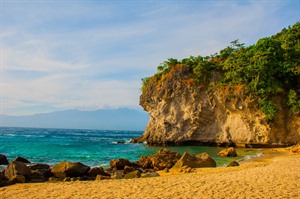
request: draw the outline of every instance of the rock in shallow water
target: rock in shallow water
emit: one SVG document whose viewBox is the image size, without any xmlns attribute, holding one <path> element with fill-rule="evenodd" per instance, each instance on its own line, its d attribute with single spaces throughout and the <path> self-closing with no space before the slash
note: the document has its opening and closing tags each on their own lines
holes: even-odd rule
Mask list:
<svg viewBox="0 0 300 199">
<path fill-rule="evenodd" d="M 228 148 L 223 150 L 218 153 L 218 156 L 229 157 L 236 157 L 237 155 L 236 151 L 234 147 L 230 147 Z"/>
</svg>

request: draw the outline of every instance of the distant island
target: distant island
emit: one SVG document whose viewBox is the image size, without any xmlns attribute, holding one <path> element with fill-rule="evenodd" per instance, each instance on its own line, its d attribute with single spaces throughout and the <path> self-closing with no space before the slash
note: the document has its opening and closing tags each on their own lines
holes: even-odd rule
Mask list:
<svg viewBox="0 0 300 199">
<path fill-rule="evenodd" d="M 148 114 L 142 110 L 138 110 L 126 108 L 121 108 L 117 109 L 102 109 L 94 111 L 89 111 L 71 110 L 61 111 L 49 113 L 38 114 L 26 116 L 17 116 L 1 115 L 1 126 L 12 127 L 26 127 L 49 128 L 58 128 L 81 129 L 89 129 L 112 130 L 123 130 L 144 131 L 149 118 Z"/>
<path fill-rule="evenodd" d="M 247 147 L 270 147 L 292 145 L 300 142 L 300 23 L 298 22 L 293 25 L 270 37 L 259 39 L 256 44 L 247 47 L 237 40 L 233 41 L 230 46 L 213 55 L 204 57 L 200 56 L 179 60 L 171 58 L 161 64 L 157 69 L 157 73 L 152 76 L 143 79 L 142 92 L 140 99 L 140 105 L 150 114 L 150 120 L 143 135 L 134 142 L 146 142 L 151 145 L 216 145 L 225 146 L 229 145 Z"/>
</svg>

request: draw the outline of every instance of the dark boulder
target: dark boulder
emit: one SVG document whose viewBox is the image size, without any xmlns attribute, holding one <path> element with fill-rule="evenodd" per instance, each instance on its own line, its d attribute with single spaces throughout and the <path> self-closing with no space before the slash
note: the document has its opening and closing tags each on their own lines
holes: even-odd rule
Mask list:
<svg viewBox="0 0 300 199">
<path fill-rule="evenodd" d="M 8 165 L 9 163 L 6 156 L 2 154 L 0 154 L 0 165 Z"/>
<path fill-rule="evenodd" d="M 35 165 L 31 165 L 28 167 L 32 170 L 37 170 L 42 171 L 51 169 L 50 168 L 50 166 L 46 164 L 33 164 Z"/>
<path fill-rule="evenodd" d="M 104 171 L 105 170 L 101 167 L 93 167 L 95 168 L 91 168 L 88 172 L 87 175 L 89 176 L 96 177 L 97 175 L 106 176 L 110 176 L 110 174 Z"/>
<path fill-rule="evenodd" d="M 239 165 L 239 163 L 235 161 L 230 162 L 227 166 L 228 167 L 240 166 Z"/>
<path fill-rule="evenodd" d="M 90 169 L 91 168 L 79 162 L 75 163 L 67 162 L 61 162 L 56 165 L 52 167 L 51 172 L 58 178 L 63 179 L 67 177 L 80 177 L 86 174 Z"/>
<path fill-rule="evenodd" d="M 8 180 L 11 181 L 7 183 L 11 183 L 10 182 L 12 183 L 14 184 L 17 183 L 25 183 L 26 181 L 26 179 L 24 175 L 15 175 L 13 176 Z"/>
<path fill-rule="evenodd" d="M 22 162 L 26 164 L 30 164 L 31 162 L 25 158 L 19 156 L 19 157 L 16 158 L 12 161 L 17 161 Z"/>
<path fill-rule="evenodd" d="M 126 167 L 124 166 L 135 167 L 138 166 L 134 163 L 129 161 L 128 159 L 120 158 L 121 159 L 111 160 L 110 163 L 110 167 L 114 170 L 122 170 Z"/>
<path fill-rule="evenodd" d="M 236 157 L 237 155 L 236 151 L 234 147 L 229 147 L 229 148 L 222 150 L 218 153 L 218 156 L 229 157 Z"/>
<path fill-rule="evenodd" d="M 4 186 L 7 181 L 9 180 L 1 171 L 0 173 L 0 187 Z"/>
<path fill-rule="evenodd" d="M 137 169 L 134 167 L 125 166 L 123 172 L 124 175 Z"/>
<path fill-rule="evenodd" d="M 164 149 L 160 149 L 156 154 L 151 155 L 147 157 L 141 157 L 139 161 L 137 163 L 139 166 L 145 169 L 153 168 L 157 170 L 163 170 L 167 168 L 168 169 L 172 168 L 175 164 L 181 157 L 181 155 L 176 152 L 173 152 L 166 148 L 162 148 Z"/>
<path fill-rule="evenodd" d="M 43 182 L 48 180 L 48 178 L 54 176 L 54 175 L 51 171 L 50 166 L 46 164 L 35 164 L 28 167 L 31 169 L 31 181 L 34 182 Z"/>
<path fill-rule="evenodd" d="M 144 156 L 141 156 L 137 163 L 139 166 L 140 167 L 144 169 L 153 169 L 153 166 L 152 161 L 149 157 L 148 155 L 148 157 Z"/>
<path fill-rule="evenodd" d="M 10 179 L 17 175 L 22 175 L 27 179 L 25 180 L 30 180 L 31 171 L 29 167 L 27 167 L 25 163 L 17 161 L 14 161 L 10 163 L 5 170 L 5 176 L 9 179 Z"/>
</svg>

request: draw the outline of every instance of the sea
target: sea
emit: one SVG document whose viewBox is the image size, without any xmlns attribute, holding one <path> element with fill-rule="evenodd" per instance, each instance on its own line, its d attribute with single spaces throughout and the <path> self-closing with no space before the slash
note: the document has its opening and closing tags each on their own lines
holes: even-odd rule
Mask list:
<svg viewBox="0 0 300 199">
<path fill-rule="evenodd" d="M 147 156 L 155 153 L 163 147 L 151 146 L 141 143 L 130 143 L 131 138 L 142 136 L 143 131 L 129 131 L 99 130 L 77 129 L 22 128 L 0 127 L 0 154 L 4 154 L 11 161 L 18 156 L 24 157 L 33 163 L 41 163 L 53 165 L 63 161 L 80 162 L 92 167 L 101 166 L 105 168 L 109 166 L 110 160 L 121 158 L 125 158 L 131 161 L 136 161 L 142 156 Z M 206 151 L 217 163 L 217 166 L 223 166 L 234 160 L 248 159 L 262 155 L 260 149 L 242 148 L 237 148 L 238 157 L 220 157 L 216 154 L 224 148 L 218 147 L 194 146 L 181 146 L 173 147 L 168 148 L 181 154 L 185 152 L 192 154 L 198 154 Z M 1 166 L 0 170 L 5 168 Z"/>
</svg>

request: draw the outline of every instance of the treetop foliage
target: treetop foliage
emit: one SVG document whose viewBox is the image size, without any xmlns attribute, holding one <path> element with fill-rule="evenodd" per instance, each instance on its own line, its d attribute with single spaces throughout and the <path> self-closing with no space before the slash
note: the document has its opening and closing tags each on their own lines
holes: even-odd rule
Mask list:
<svg viewBox="0 0 300 199">
<path fill-rule="evenodd" d="M 218 79 L 218 85 L 223 86 L 246 85 L 245 90 L 247 94 L 252 94 L 259 98 L 259 105 L 261 109 L 270 120 L 274 119 L 278 110 L 274 96 L 282 96 L 287 107 L 296 114 L 300 114 L 300 22 L 296 22 L 292 27 L 285 28 L 280 32 L 270 37 L 259 39 L 256 44 L 245 47 L 245 45 L 237 40 L 232 41 L 231 45 L 221 50 L 220 52 L 213 55 L 204 57 L 200 56 L 193 56 L 180 60 L 171 58 L 159 65 L 157 69 L 157 73 L 151 77 L 142 78 L 142 92 L 146 92 L 147 88 L 150 84 L 156 84 L 164 80 L 164 77 L 171 74 L 172 69 L 179 66 L 184 68 L 186 72 L 182 78 L 191 79 L 199 85 L 208 85 L 212 80 L 213 74 L 217 72 L 222 74 L 222 78 Z"/>
</svg>

